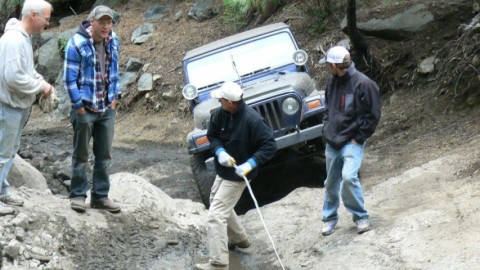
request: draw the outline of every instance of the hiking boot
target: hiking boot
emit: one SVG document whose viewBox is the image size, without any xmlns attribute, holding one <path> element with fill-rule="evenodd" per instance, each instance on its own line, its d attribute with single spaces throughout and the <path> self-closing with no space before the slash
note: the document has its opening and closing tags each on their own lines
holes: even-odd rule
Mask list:
<svg viewBox="0 0 480 270">
<path fill-rule="evenodd" d="M 227 270 L 229 269 L 228 265 L 220 265 L 209 263 L 202 263 L 200 264 L 196 264 L 194 268 L 194 270 Z"/>
<path fill-rule="evenodd" d="M 247 238 L 239 242 L 235 243 L 228 243 L 228 249 L 233 250 L 237 247 L 240 248 L 245 249 L 251 246 L 251 242 L 249 238 L 247 236 Z"/>
<path fill-rule="evenodd" d="M 113 202 L 108 198 L 101 198 L 103 199 L 93 200 L 92 200 L 90 204 L 92 208 L 105 210 L 110 212 L 112 213 L 116 213 L 121 211 L 121 209 L 119 205 Z"/>
<path fill-rule="evenodd" d="M 361 219 L 357 221 L 356 222 L 356 229 L 358 234 L 361 234 L 370 230 L 371 229 L 370 224 L 368 219 Z"/>
<path fill-rule="evenodd" d="M 19 206 L 23 206 L 24 202 L 22 199 L 13 197 L 14 196 L 8 195 L 1 195 L 0 198 L 0 202 L 1 202 L 8 205 Z"/>
<path fill-rule="evenodd" d="M 82 213 L 86 211 L 87 206 L 85 203 L 85 198 L 83 197 L 74 197 L 70 199 L 70 203 L 71 209 L 72 209 L 78 212 Z"/>
<path fill-rule="evenodd" d="M 325 236 L 332 234 L 337 223 L 337 220 L 332 220 L 330 221 L 326 221 L 323 226 L 322 231 L 322 235 Z"/>
</svg>

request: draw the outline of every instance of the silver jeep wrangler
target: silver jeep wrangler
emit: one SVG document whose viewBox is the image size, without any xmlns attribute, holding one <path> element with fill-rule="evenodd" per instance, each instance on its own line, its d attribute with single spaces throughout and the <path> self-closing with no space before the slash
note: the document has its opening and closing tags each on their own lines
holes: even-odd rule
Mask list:
<svg viewBox="0 0 480 270">
<path fill-rule="evenodd" d="M 308 158 L 323 157 L 324 146 L 322 137 L 324 106 L 324 92 L 319 90 L 309 74 L 306 64 L 308 57 L 305 51 L 300 50 L 289 26 L 283 23 L 276 23 L 244 32 L 210 43 L 187 52 L 183 60 L 183 68 L 185 84 L 182 93 L 185 98 L 189 100 L 193 112 L 195 129 L 187 135 L 188 149 L 192 171 L 204 204 L 208 207 L 210 191 L 215 175 L 213 168 L 213 156 L 209 149 L 209 142 L 206 136 L 211 112 L 221 105 L 217 100 L 210 97 L 210 92 L 218 88 L 226 81 L 234 81 L 242 86 L 246 103 L 260 114 L 271 128 L 279 150 L 273 160 L 269 162 L 268 166 L 291 160 L 293 152 L 297 158 Z"/>
</svg>

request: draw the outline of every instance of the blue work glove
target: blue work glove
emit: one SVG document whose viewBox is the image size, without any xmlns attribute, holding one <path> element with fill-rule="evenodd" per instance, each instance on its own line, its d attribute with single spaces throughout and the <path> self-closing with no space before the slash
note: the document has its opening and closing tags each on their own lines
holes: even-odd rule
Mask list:
<svg viewBox="0 0 480 270">
<path fill-rule="evenodd" d="M 229 155 L 225 150 L 224 148 L 219 148 L 216 152 L 217 158 L 218 156 L 218 161 L 222 166 L 229 167 L 233 167 L 233 166 L 236 162 L 234 158 Z"/>
<path fill-rule="evenodd" d="M 256 162 L 254 161 L 255 160 L 251 158 L 244 163 L 236 167 L 235 173 L 239 176 L 242 177 L 244 177 L 249 173 L 256 167 Z"/>
</svg>

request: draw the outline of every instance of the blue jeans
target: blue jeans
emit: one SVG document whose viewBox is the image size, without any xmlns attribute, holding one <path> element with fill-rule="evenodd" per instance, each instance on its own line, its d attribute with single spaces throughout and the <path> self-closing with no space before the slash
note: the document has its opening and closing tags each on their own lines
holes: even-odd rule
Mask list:
<svg viewBox="0 0 480 270">
<path fill-rule="evenodd" d="M 114 134 L 114 125 L 116 112 L 110 108 L 106 112 L 100 113 L 92 112 L 87 110 L 85 114 L 78 114 L 73 108 L 70 114 L 70 120 L 73 126 L 74 132 L 73 142 L 74 148 L 72 156 L 72 176 L 70 197 L 85 197 L 88 190 L 88 178 L 86 172 L 88 162 L 89 152 L 88 148 L 91 139 L 93 138 L 93 153 L 95 157 L 92 179 L 92 189 L 91 194 L 92 200 L 97 200 L 108 197 L 110 187 L 110 183 L 108 169 L 111 158 L 112 145 Z"/>
<path fill-rule="evenodd" d="M 358 172 L 361 166 L 362 160 L 364 155 L 365 145 L 354 144 L 349 142 L 339 150 L 336 150 L 327 143 L 325 152 L 326 158 L 326 164 L 327 176 L 325 182 L 325 192 L 322 221 L 324 222 L 338 220 L 338 216 L 337 211 L 339 207 L 340 194 L 347 210 L 353 214 L 353 221 L 364 219 L 368 219 L 368 214 L 364 207 L 364 201 L 362 188 L 358 176 Z"/>
<path fill-rule="evenodd" d="M 11 107 L 8 105 L 0 102 L 0 195 L 8 195 L 8 188 L 9 184 L 7 178 L 15 155 L 18 151 L 20 145 L 20 141 L 23 129 L 28 119 L 30 112 L 30 108 L 26 109 L 19 109 Z"/>
</svg>

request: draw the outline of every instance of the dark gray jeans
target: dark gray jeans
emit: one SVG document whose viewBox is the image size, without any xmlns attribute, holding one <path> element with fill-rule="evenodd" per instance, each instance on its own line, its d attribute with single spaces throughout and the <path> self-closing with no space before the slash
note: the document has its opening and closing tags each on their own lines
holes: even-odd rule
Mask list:
<svg viewBox="0 0 480 270">
<path fill-rule="evenodd" d="M 93 138 L 93 153 L 95 157 L 92 179 L 92 189 L 91 194 L 92 200 L 96 200 L 108 197 L 110 183 L 108 169 L 111 158 L 112 143 L 114 135 L 114 125 L 116 112 L 110 108 L 106 112 L 100 113 L 91 112 L 87 110 L 85 114 L 78 114 L 73 108 L 70 114 L 70 120 L 73 126 L 74 132 L 73 142 L 74 150 L 72 157 L 72 175 L 70 197 L 85 197 L 88 190 L 88 180 L 86 172 L 88 161 L 89 153 L 88 149 L 91 138 Z"/>
</svg>

